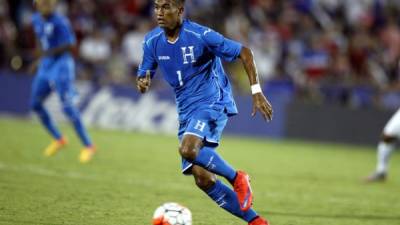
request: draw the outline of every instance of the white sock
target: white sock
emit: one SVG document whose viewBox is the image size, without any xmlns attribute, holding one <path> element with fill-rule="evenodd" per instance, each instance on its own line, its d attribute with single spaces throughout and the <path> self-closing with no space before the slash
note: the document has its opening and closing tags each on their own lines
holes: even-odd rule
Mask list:
<svg viewBox="0 0 400 225">
<path fill-rule="evenodd" d="M 381 142 L 378 144 L 377 161 L 377 173 L 386 173 L 390 156 L 395 147 L 395 144 L 391 144 L 383 142 Z"/>
</svg>

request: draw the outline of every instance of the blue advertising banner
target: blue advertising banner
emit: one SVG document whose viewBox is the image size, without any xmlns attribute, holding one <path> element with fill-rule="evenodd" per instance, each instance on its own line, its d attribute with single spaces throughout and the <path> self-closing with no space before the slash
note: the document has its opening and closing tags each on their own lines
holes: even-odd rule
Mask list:
<svg viewBox="0 0 400 225">
<path fill-rule="evenodd" d="M 161 91 L 152 91 L 144 95 L 140 95 L 133 86 L 115 86 L 95 87 L 88 82 L 77 82 L 77 88 L 78 94 L 76 99 L 76 103 L 81 111 L 84 122 L 90 126 L 107 129 L 112 129 L 130 131 L 139 131 L 157 133 L 176 134 L 178 126 L 176 108 L 172 91 L 167 90 Z M 265 122 L 259 114 L 251 118 L 252 104 L 251 96 L 239 96 L 235 98 L 239 109 L 239 115 L 232 117 L 225 130 L 227 134 L 251 136 L 280 138 L 284 136 L 285 132 L 285 126 L 286 108 L 291 98 L 291 92 L 286 88 L 280 88 L 276 90 L 267 87 L 267 94 L 274 107 L 274 117 L 273 121 L 269 123 Z M 29 116 L 31 113 L 29 109 L 30 86 L 32 81 L 32 77 L 24 75 L 18 75 L 4 72 L 0 72 L 0 113 L 21 116 Z M 54 118 L 59 121 L 65 120 L 57 94 L 53 94 L 47 99 L 45 104 Z"/>
<path fill-rule="evenodd" d="M 0 113 L 6 113 L 14 115 L 20 115 L 22 116 L 27 114 L 29 110 L 29 103 L 30 89 L 32 78 L 28 76 L 22 75 L 11 75 L 0 71 Z"/>
</svg>

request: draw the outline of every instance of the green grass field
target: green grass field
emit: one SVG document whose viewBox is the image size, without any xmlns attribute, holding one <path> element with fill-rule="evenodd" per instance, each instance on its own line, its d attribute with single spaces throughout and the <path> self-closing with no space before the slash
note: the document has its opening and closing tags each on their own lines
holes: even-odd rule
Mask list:
<svg viewBox="0 0 400 225">
<path fill-rule="evenodd" d="M 95 159 L 89 165 L 80 165 L 77 160 L 80 145 L 69 126 L 62 126 L 70 141 L 68 147 L 53 158 L 44 158 L 41 151 L 49 142 L 49 138 L 39 124 L 28 120 L 0 119 L 0 225 L 146 225 L 150 223 L 153 211 L 162 203 L 169 201 L 179 202 L 190 208 L 193 214 L 194 225 L 245 225 L 238 219 L 234 218 L 219 208 L 204 194 L 195 188 L 192 178 L 180 175 L 180 160 L 177 150 L 177 141 L 175 137 L 108 131 L 90 130 L 99 150 Z M 367 185 L 361 183 L 361 178 L 371 172 L 375 165 L 375 152 L 373 148 L 289 141 L 231 138 L 225 137 L 219 151 L 231 164 L 250 173 L 255 197 L 254 207 L 260 213 L 268 218 L 273 225 L 400 225 L 400 154 L 394 154 L 388 183 Z"/>
</svg>

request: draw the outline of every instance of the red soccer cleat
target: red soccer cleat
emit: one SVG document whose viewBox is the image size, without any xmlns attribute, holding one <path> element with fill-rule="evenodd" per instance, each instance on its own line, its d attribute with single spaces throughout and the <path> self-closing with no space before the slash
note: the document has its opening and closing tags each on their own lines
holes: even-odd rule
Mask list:
<svg viewBox="0 0 400 225">
<path fill-rule="evenodd" d="M 261 217 L 257 217 L 256 219 L 249 223 L 249 225 L 269 225 L 269 222 Z"/>
<path fill-rule="evenodd" d="M 237 171 L 237 175 L 234 182 L 234 190 L 236 193 L 239 201 L 240 207 L 242 211 L 246 211 L 249 210 L 252 205 L 253 195 L 252 196 L 252 191 L 250 185 L 250 180 L 249 175 L 242 171 Z"/>
</svg>

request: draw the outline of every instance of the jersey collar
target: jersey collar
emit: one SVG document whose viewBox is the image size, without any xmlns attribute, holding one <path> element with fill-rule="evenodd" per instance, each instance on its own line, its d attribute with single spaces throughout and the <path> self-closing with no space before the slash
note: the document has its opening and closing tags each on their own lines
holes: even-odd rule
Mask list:
<svg viewBox="0 0 400 225">
<path fill-rule="evenodd" d="M 165 33 L 165 31 L 163 36 L 164 38 L 164 42 L 165 40 L 168 44 L 172 44 L 172 45 L 176 44 L 179 40 L 181 36 L 184 29 L 185 25 L 187 21 L 185 18 L 182 22 L 182 25 L 179 31 L 177 38 L 173 41 L 169 41 Z"/>
</svg>

